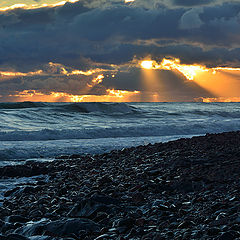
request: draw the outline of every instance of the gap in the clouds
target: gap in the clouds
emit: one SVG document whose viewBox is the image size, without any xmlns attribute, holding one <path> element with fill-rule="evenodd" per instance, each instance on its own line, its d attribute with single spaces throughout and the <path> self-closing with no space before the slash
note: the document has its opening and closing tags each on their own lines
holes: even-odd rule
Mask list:
<svg viewBox="0 0 240 240">
<path fill-rule="evenodd" d="M 24 79 L 24 81 L 18 81 L 17 86 L 23 90 L 16 89 L 10 93 L 0 96 L 0 101 L 19 102 L 27 101 L 42 102 L 178 102 L 203 101 L 207 102 L 212 101 L 237 101 L 240 90 L 239 81 L 236 79 L 240 77 L 240 68 L 217 67 L 213 68 L 208 68 L 203 65 L 181 63 L 180 59 L 169 57 L 158 60 L 149 57 L 139 59 L 135 58 L 130 62 L 119 66 L 111 64 L 105 66 L 105 68 L 95 68 L 102 65 L 98 63 L 94 63 L 95 67 L 88 70 L 75 69 L 71 67 L 64 66 L 63 64 L 50 62 L 41 69 L 30 72 L 14 72 L 0 71 L 1 78 L 0 82 L 4 90 L 4 83 L 7 86 L 17 79 Z M 37 81 L 41 81 L 42 87 L 30 88 L 35 81 L 38 86 Z M 134 84 L 129 88 L 131 82 Z M 127 78 L 129 74 L 129 80 Z"/>
</svg>

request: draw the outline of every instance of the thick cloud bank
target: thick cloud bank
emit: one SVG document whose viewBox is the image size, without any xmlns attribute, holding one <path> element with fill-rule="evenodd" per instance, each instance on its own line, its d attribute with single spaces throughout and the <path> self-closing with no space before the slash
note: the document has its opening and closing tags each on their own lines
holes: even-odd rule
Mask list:
<svg viewBox="0 0 240 240">
<path fill-rule="evenodd" d="M 189 62 L 207 62 L 212 65 L 227 64 L 238 64 L 240 57 L 239 51 L 240 25 L 240 3 L 226 3 L 215 5 L 199 6 L 196 1 L 189 1 L 197 6 L 189 8 L 179 6 L 173 10 L 162 4 L 156 5 L 150 9 L 141 7 L 141 3 L 128 4 L 114 1 L 99 5 L 97 1 L 82 1 L 75 3 L 68 3 L 63 6 L 51 8 L 44 8 L 28 10 L 20 9 L 0 13 L 0 63 L 7 65 L 36 65 L 50 61 L 62 63 L 66 65 L 81 65 L 77 60 L 83 56 L 99 62 L 119 63 L 126 62 L 132 59 L 134 55 L 141 56 L 155 53 L 156 57 L 160 56 L 173 55 Z M 184 1 L 172 1 L 178 5 L 183 5 Z"/>
</svg>

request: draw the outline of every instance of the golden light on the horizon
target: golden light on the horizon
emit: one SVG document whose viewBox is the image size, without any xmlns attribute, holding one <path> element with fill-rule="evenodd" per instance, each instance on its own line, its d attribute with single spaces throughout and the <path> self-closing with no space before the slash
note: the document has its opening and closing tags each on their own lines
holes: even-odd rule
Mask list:
<svg viewBox="0 0 240 240">
<path fill-rule="evenodd" d="M 39 91 L 33 90 L 26 90 L 18 92 L 14 93 L 16 94 L 9 95 L 12 101 L 17 101 L 21 102 L 25 101 L 46 102 L 124 102 L 139 101 L 139 97 L 140 93 L 139 91 L 127 91 L 123 90 L 107 89 L 105 95 L 76 95 L 63 92 L 57 92 L 43 93 Z"/>
<path fill-rule="evenodd" d="M 202 97 L 202 98 L 196 100 L 201 101 L 205 103 L 220 102 L 240 102 L 240 97 L 227 97 L 223 98 L 225 97 L 210 98 L 206 98 Z"/>
</svg>

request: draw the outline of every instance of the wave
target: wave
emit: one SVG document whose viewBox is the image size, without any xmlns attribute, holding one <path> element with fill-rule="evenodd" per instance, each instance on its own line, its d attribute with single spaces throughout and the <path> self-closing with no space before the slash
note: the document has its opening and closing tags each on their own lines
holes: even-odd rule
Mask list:
<svg viewBox="0 0 240 240">
<path fill-rule="evenodd" d="M 0 109 L 14 109 L 35 108 L 47 108 L 48 111 L 67 112 L 88 113 L 96 113 L 96 112 L 108 114 L 117 114 L 115 113 L 123 114 L 134 113 L 139 112 L 137 108 L 132 106 L 125 103 L 107 103 L 97 102 L 75 103 L 51 103 L 33 102 L 28 101 L 24 102 L 4 103 L 0 103 Z"/>
<path fill-rule="evenodd" d="M 56 110 L 61 111 L 73 112 L 88 113 L 92 113 L 97 112 L 109 114 L 117 114 L 115 113 L 123 114 L 134 113 L 138 112 L 137 108 L 134 107 L 125 103 L 108 103 L 94 102 L 92 103 L 75 103 L 65 104 L 60 106 L 56 108 Z"/>
<path fill-rule="evenodd" d="M 120 127 L 96 127 L 92 128 L 72 129 L 64 129 L 60 130 L 46 129 L 32 131 L 28 131 L 20 130 L 8 132 L 0 132 L 0 141 L 39 141 L 56 140 L 79 139 L 89 139 L 108 138 L 131 137 L 140 137 L 161 136 L 184 135 L 195 135 L 209 133 L 214 133 L 226 131 L 232 131 L 239 130 L 240 126 L 239 122 L 234 121 L 230 123 L 228 122 L 218 122 L 220 123 L 212 122 L 213 123 L 207 122 L 206 123 L 193 121 L 186 124 L 181 125 L 172 123 L 160 125 L 156 124 L 129 126 L 125 125 Z"/>
<path fill-rule="evenodd" d="M 26 101 L 24 102 L 8 102 L 0 103 L 0 109 L 15 109 L 30 108 L 34 108 L 45 107 L 47 104 L 40 102 L 34 102 Z"/>
<path fill-rule="evenodd" d="M 190 111 L 186 111 L 182 112 L 182 115 L 188 114 L 192 115 L 203 116 L 212 117 L 216 116 L 226 118 L 240 118 L 240 111 L 238 110 L 232 111 L 228 111 L 227 109 L 223 111 L 215 110 L 195 110 L 197 109 Z"/>
</svg>

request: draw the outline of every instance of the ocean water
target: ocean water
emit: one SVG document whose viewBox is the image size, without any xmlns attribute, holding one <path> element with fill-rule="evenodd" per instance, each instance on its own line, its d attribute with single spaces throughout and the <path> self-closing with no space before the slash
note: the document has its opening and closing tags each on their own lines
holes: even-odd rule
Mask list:
<svg viewBox="0 0 240 240">
<path fill-rule="evenodd" d="M 210 133 L 217 133 L 225 131 L 240 130 L 240 103 L 42 103 L 24 102 L 22 103 L 0 103 L 0 166 L 8 164 L 20 164 L 30 159 L 44 161 L 48 161 L 59 155 L 98 153 L 102 153 L 114 149 L 172 140 L 184 137 L 188 137 Z"/>
</svg>

